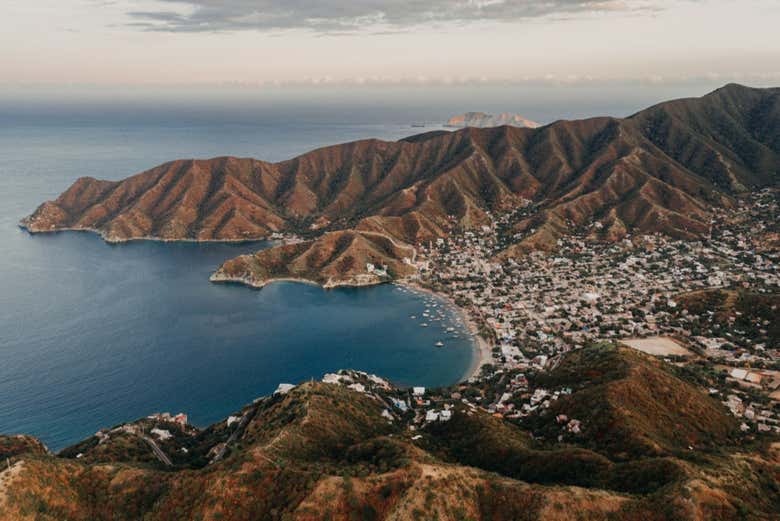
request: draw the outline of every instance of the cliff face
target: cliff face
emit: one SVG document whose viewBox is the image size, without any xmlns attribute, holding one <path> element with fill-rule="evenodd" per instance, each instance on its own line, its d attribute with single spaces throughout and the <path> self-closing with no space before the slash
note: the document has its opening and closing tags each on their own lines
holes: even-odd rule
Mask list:
<svg viewBox="0 0 780 521">
<path fill-rule="evenodd" d="M 711 207 L 729 205 L 731 195 L 757 187 L 777 184 L 780 167 L 780 89 L 754 89 L 731 84 L 701 98 L 662 103 L 625 119 L 599 118 L 577 121 L 560 121 L 538 129 L 503 127 L 423 134 L 395 142 L 367 140 L 318 149 L 285 162 L 272 164 L 252 159 L 225 158 L 174 161 L 116 183 L 82 177 L 55 201 L 46 202 L 21 223 L 33 233 L 78 228 L 98 231 L 110 242 L 149 237 L 170 240 L 240 240 L 265 238 L 274 231 L 301 231 L 311 234 L 348 229 L 383 234 L 400 243 L 414 244 L 446 235 L 453 225 L 471 227 L 486 223 L 489 213 L 509 211 L 532 200 L 539 211 L 515 224 L 522 239 L 505 253 L 514 256 L 533 248 L 553 248 L 558 237 L 596 222 L 600 225 L 592 240 L 617 240 L 629 233 L 658 232 L 680 238 L 694 238 L 707 232 Z"/>
<path fill-rule="evenodd" d="M 556 418 L 560 411 L 537 412 L 529 418 L 535 431 L 449 398 L 454 389 L 427 391 L 436 409 L 451 403 L 451 420 L 415 425 L 415 411 L 404 412 L 391 404 L 392 400 L 408 400 L 411 408 L 426 409 L 415 404 L 408 393 L 362 373 L 343 372 L 340 383 L 304 383 L 286 394 L 263 398 L 235 413 L 238 420 L 218 423 L 200 431 L 174 424 L 154 424 L 147 418 L 101 432 L 54 457 L 34 449 L 14 453 L 9 474 L 0 474 L 0 521 L 28 519 L 90 521 L 205 519 L 231 521 L 265 519 L 326 520 L 372 519 L 377 520 L 437 519 L 510 520 L 622 519 L 639 521 L 773 519 L 780 504 L 780 465 L 773 454 L 725 435 L 734 420 L 701 389 L 674 377 L 671 367 L 627 350 L 592 347 L 567 356 L 544 384 L 570 386 L 574 393 L 560 406 L 573 413 L 572 404 L 587 399 L 588 385 L 621 386 L 621 398 L 605 397 L 606 409 L 585 408 L 581 411 L 582 434 L 554 442 L 561 427 Z M 156 442 L 174 460 L 171 466 L 157 461 L 146 440 L 154 428 L 169 431 L 171 436 Z M 492 392 L 488 381 L 457 389 L 466 397 Z M 659 451 L 633 451 L 634 440 L 648 440 L 660 441 Z M 695 450 L 689 448 L 691 431 L 674 433 L 676 425 L 692 423 L 696 430 Z M 651 402 L 670 395 L 679 397 L 675 407 L 648 407 Z M 615 436 L 605 437 L 601 429 L 605 421 L 616 423 Z M 359 392 L 345 386 L 360 383 Z"/>
</svg>

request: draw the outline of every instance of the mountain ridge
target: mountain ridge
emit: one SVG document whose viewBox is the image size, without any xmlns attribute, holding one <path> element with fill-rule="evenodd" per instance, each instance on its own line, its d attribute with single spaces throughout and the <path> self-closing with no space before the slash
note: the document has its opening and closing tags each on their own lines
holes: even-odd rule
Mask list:
<svg viewBox="0 0 780 521">
<path fill-rule="evenodd" d="M 489 223 L 491 215 L 512 212 L 531 204 L 538 211 L 515 222 L 514 241 L 501 255 L 505 257 L 520 256 L 533 249 L 553 250 L 559 237 L 597 224 L 588 237 L 595 241 L 616 241 L 632 233 L 661 233 L 675 238 L 692 239 L 707 235 L 712 208 L 728 208 L 737 194 L 777 183 L 780 170 L 780 89 L 757 89 L 731 84 L 701 97 L 663 102 L 623 119 L 607 117 L 558 121 L 536 129 L 504 127 L 426 133 L 391 142 L 369 139 L 321 148 L 285 161 L 270 163 L 250 158 L 219 157 L 207 160 L 174 160 L 119 182 L 80 178 L 56 200 L 44 203 L 20 224 L 32 233 L 75 229 L 97 231 L 110 243 L 136 239 L 238 241 L 264 239 L 277 232 L 292 232 L 322 243 L 311 245 L 321 250 L 329 248 L 326 232 L 352 230 L 356 233 L 372 232 L 412 247 L 447 235 L 453 227 L 471 228 Z M 388 256 L 377 261 L 386 265 L 399 262 L 398 257 Z M 357 275 L 354 271 L 344 274 L 345 280 Z"/>
</svg>

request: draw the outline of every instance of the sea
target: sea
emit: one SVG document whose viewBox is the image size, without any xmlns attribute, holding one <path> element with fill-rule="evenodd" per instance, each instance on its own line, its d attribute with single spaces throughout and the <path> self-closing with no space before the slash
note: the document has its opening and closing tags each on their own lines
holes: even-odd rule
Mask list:
<svg viewBox="0 0 780 521">
<path fill-rule="evenodd" d="M 324 145 L 371 137 L 390 140 L 441 127 L 442 120 L 468 109 L 516 111 L 544 123 L 564 117 L 631 114 L 655 98 L 628 89 L 623 97 L 608 91 L 550 93 L 543 89 L 522 94 L 505 88 L 501 93 L 451 89 L 438 94 L 411 90 L 339 92 L 285 89 L 267 95 L 233 87 L 197 92 L 90 89 L 0 89 L 0 434 L 34 434 L 56 451 L 110 426 L 157 412 L 187 413 L 191 423 L 202 427 L 223 418 L 258 397 L 272 393 L 279 383 L 300 383 L 346 367 L 378 374 L 400 385 L 444 386 L 460 381 L 477 355 L 459 315 L 442 301 L 395 285 L 325 290 L 317 286 L 286 282 L 272 283 L 261 290 L 209 283 L 208 277 L 224 260 L 270 246 L 264 242 L 238 244 L 135 242 L 111 246 L 87 231 L 31 235 L 18 227 L 18 222 L 45 200 L 53 199 L 81 175 L 116 181 L 171 159 L 233 155 L 278 161 Z M 442 319 L 421 328 L 421 312 L 436 305 Z"/>
</svg>

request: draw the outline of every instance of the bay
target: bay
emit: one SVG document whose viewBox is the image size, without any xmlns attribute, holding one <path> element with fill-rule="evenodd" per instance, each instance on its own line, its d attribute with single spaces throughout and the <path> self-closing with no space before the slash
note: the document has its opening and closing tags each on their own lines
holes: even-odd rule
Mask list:
<svg viewBox="0 0 780 521">
<path fill-rule="evenodd" d="M 121 125 L 108 121 L 79 125 L 51 122 L 7 124 L 0 128 L 0 302 L 0 433 L 32 433 L 56 451 L 103 428 L 158 411 L 187 412 L 192 423 L 203 426 L 221 419 L 258 396 L 271 393 L 280 382 L 298 383 L 344 367 L 365 370 L 405 385 L 442 385 L 457 382 L 472 362 L 473 348 L 465 334 L 448 340 L 441 326 L 424 328 L 408 317 L 422 312 L 425 297 L 388 285 L 370 288 L 325 290 L 313 285 L 276 282 L 259 291 L 236 285 L 210 284 L 207 276 L 227 258 L 269 246 L 265 243 L 229 244 L 164 243 L 147 240 L 111 246 L 92 233 L 70 232 L 32 236 L 16 225 L 43 200 L 54 198 L 80 175 L 116 180 L 173 158 L 236 155 L 278 160 L 324 144 L 367 137 L 394 139 L 413 133 L 408 126 L 261 123 L 256 125 L 209 124 L 171 125 L 152 120 Z M 446 323 L 462 327 L 457 316 L 448 309 Z M 446 348 L 435 348 L 434 343 L 445 338 Z"/>
</svg>

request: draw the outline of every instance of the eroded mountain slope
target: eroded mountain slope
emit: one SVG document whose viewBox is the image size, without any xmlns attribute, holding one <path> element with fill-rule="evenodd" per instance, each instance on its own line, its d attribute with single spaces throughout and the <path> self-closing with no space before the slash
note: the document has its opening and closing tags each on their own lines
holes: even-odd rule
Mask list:
<svg viewBox="0 0 780 521">
<path fill-rule="evenodd" d="M 331 237 L 322 233 L 350 229 L 373 232 L 413 246 L 448 234 L 453 226 L 474 227 L 489 222 L 489 216 L 534 204 L 535 212 L 515 224 L 516 239 L 503 256 L 517 256 L 531 249 L 554 249 L 557 237 L 598 224 L 589 235 L 592 240 L 618 241 L 629 233 L 661 233 L 685 240 L 702 236 L 708 231 L 712 207 L 731 206 L 733 194 L 777 183 L 780 170 L 780 89 L 755 89 L 731 84 L 703 97 L 665 102 L 624 119 L 602 118 L 558 122 L 536 129 L 504 127 L 429 133 L 394 142 L 367 140 L 322 148 L 274 165 L 254 159 L 224 158 L 173 161 L 118 182 L 81 178 L 55 201 L 46 202 L 21 223 L 32 232 L 78 229 L 98 231 L 110 242 L 152 237 L 167 240 L 243 240 L 268 238 L 273 232 L 293 232 L 314 240 L 309 246 L 317 250 L 328 250 Z M 359 263 L 342 274 L 345 281 L 365 269 Z M 258 257 L 275 263 L 286 251 Z M 290 276 L 302 271 L 290 265 Z"/>
<path fill-rule="evenodd" d="M 177 434 L 175 440 L 191 448 L 192 459 L 168 467 L 139 458 L 137 449 L 125 450 L 131 423 L 89 439 L 55 457 L 28 443 L 30 450 L 14 453 L 9 470 L 0 475 L 0 520 L 178 520 L 337 519 L 545 520 L 554 519 L 700 520 L 773 519 L 780 504 L 780 467 L 777 455 L 756 444 L 728 435 L 721 426 L 726 411 L 701 390 L 675 376 L 673 368 L 648 357 L 615 347 L 596 346 L 570 353 L 544 384 L 573 386 L 572 401 L 587 399 L 587 386 L 631 385 L 637 387 L 616 402 L 607 397 L 610 418 L 624 425 L 608 444 L 601 435 L 602 417 L 599 410 L 577 411 L 582 421 L 582 435 L 560 441 L 545 435 L 545 425 L 557 426 L 558 410 L 540 411 L 531 431 L 451 398 L 452 389 L 427 392 L 428 405 L 413 403 L 408 390 L 397 389 L 371 376 L 352 372 L 341 373 L 342 383 L 304 383 L 286 394 L 261 399 L 237 412 L 242 421 L 222 422 L 198 432 Z M 699 406 L 647 409 L 647 403 L 669 393 L 703 401 Z M 421 423 L 415 413 L 431 407 L 441 408 L 450 399 L 451 421 Z M 709 442 L 688 449 L 688 431 L 672 433 L 682 422 L 690 422 Z M 630 450 L 649 436 L 662 441 L 663 452 Z M 469 397 L 492 391 L 487 381 L 457 388 Z M 407 400 L 413 409 L 405 411 L 392 404 L 392 400 Z M 572 413 L 571 403 L 561 403 Z"/>
</svg>

